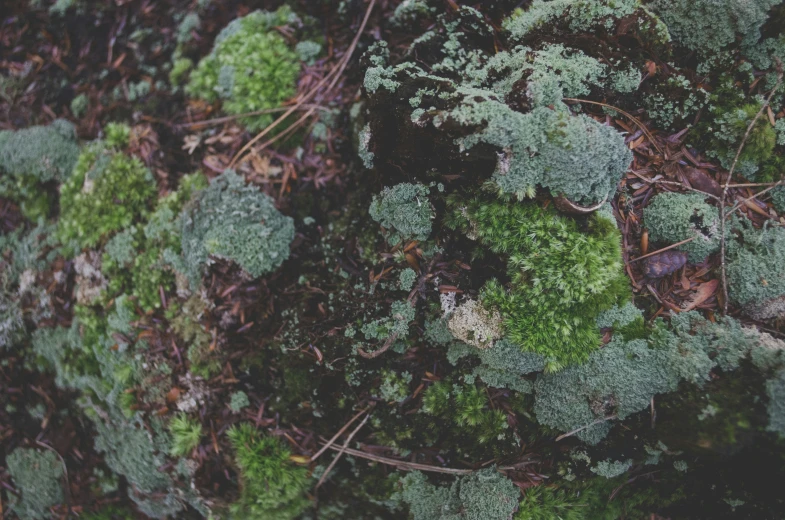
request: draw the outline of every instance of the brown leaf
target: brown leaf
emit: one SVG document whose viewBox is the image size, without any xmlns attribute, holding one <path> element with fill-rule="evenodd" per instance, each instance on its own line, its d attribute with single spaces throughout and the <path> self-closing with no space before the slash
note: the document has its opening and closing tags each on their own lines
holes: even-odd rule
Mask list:
<svg viewBox="0 0 785 520">
<path fill-rule="evenodd" d="M 703 171 L 695 168 L 686 168 L 686 177 L 690 185 L 694 188 L 699 190 L 717 196 L 721 196 L 722 190 L 718 182 Z"/>
<path fill-rule="evenodd" d="M 719 284 L 718 280 L 715 279 L 700 285 L 692 296 L 682 304 L 682 310 L 687 311 L 692 310 L 715 294 L 716 291 Z"/>
<path fill-rule="evenodd" d="M 652 278 L 658 278 L 663 277 L 676 271 L 685 265 L 687 260 L 687 256 L 685 252 L 671 250 L 660 253 L 646 259 L 644 269 L 644 276 Z"/>
</svg>

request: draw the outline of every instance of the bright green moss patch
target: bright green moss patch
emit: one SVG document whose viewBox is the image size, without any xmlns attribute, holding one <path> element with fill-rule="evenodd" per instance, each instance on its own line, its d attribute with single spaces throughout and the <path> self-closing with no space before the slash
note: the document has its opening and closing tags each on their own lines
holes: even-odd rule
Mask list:
<svg viewBox="0 0 785 520">
<path fill-rule="evenodd" d="M 182 220 L 181 240 L 183 268 L 194 290 L 199 286 L 203 271 L 212 258 L 226 259 L 234 262 L 254 279 L 273 270 L 289 257 L 289 246 L 294 237 L 294 224 L 292 218 L 281 214 L 276 208 L 272 199 L 253 186 L 246 185 L 244 179 L 233 171 L 229 170 L 213 180 L 208 187 L 196 195 L 194 202 L 187 208 Z"/>
<path fill-rule="evenodd" d="M 152 174 L 138 158 L 127 155 L 101 142 L 96 142 L 86 148 L 80 156 L 72 176 L 61 186 L 61 215 L 58 225 L 58 234 L 61 240 L 73 253 L 83 248 L 96 246 L 116 232 L 128 227 L 146 217 L 157 195 L 157 188 Z"/>
<path fill-rule="evenodd" d="M 274 12 L 255 11 L 230 23 L 217 37 L 212 52 L 201 60 L 191 75 L 185 91 L 189 94 L 211 102 L 219 99 L 223 101 L 223 109 L 230 114 L 239 114 L 278 107 L 296 94 L 296 83 L 300 70 L 300 56 L 274 27 L 291 23 L 297 19 L 290 9 L 285 6 Z M 274 119 L 269 113 L 240 119 L 251 130 L 258 130 L 268 125 Z"/>
<path fill-rule="evenodd" d="M 49 510 L 53 506 L 63 503 L 65 499 L 62 480 L 64 474 L 63 463 L 53 451 L 40 451 L 29 448 L 17 448 L 6 458 L 6 466 L 15 486 L 21 493 L 21 500 L 11 505 L 11 510 L 21 518 L 34 520 L 51 518 Z"/>
<path fill-rule="evenodd" d="M 689 239 L 694 239 L 690 242 L 682 245 L 677 248 L 687 253 L 690 262 L 701 262 L 710 254 L 718 250 L 720 245 L 719 236 L 718 211 L 705 202 L 705 198 L 699 194 L 695 193 L 684 194 L 678 193 L 662 193 L 653 197 L 643 212 L 644 224 L 648 230 L 651 241 L 672 244 Z"/>
<path fill-rule="evenodd" d="M 47 126 L 36 126 L 15 131 L 0 131 L 0 196 L 9 198 L 19 203 L 25 216 L 34 221 L 49 214 L 54 197 L 44 187 L 44 183 L 65 181 L 70 176 L 79 155 L 79 151 L 75 127 L 68 121 L 59 119 Z"/>
<path fill-rule="evenodd" d="M 481 295 L 481 301 L 500 310 L 503 315 L 506 335 L 524 350 L 544 356 L 552 369 L 585 360 L 590 352 L 599 346 L 599 331 L 595 321 L 598 313 L 624 300 L 629 293 L 628 284 L 622 272 L 620 236 L 614 224 L 600 216 L 592 216 L 587 230 L 579 230 L 577 222 L 532 204 L 514 204 L 499 202 L 477 202 L 452 201 L 453 215 L 450 223 L 494 252 L 507 257 L 510 285 L 507 289 L 494 279 L 486 284 Z"/>
<path fill-rule="evenodd" d="M 295 465 L 290 459 L 290 452 L 278 438 L 261 434 L 248 423 L 243 423 L 230 429 L 227 434 L 235 452 L 235 462 L 240 471 L 241 497 L 229 507 L 234 518 L 250 518 L 258 520 L 290 520 L 299 516 L 309 503 L 304 493 L 308 483 L 307 468 Z"/>
</svg>

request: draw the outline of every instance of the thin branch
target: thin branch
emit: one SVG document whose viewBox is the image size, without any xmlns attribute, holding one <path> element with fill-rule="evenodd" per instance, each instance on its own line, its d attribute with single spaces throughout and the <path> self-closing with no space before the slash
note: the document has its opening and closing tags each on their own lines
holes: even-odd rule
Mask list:
<svg viewBox="0 0 785 520">
<path fill-rule="evenodd" d="M 370 407 L 366 407 L 349 420 L 318 452 L 311 457 L 310 461 L 313 462 L 319 458 L 329 447 L 333 445 L 336 440 L 349 428 L 351 424 L 355 422 L 360 416 L 368 411 Z"/>
<path fill-rule="evenodd" d="M 319 488 L 347 449 L 350 442 L 359 431 L 367 422 L 371 415 L 369 412 L 361 422 L 350 434 L 337 454 L 322 475 L 315 487 L 315 490 Z"/>
<path fill-rule="evenodd" d="M 769 185 L 769 187 L 751 196 L 736 202 L 732 208 L 726 213 L 726 219 L 730 216 L 743 205 L 752 200 L 755 199 L 779 186 L 785 185 L 785 179 L 780 181 Z"/>
<path fill-rule="evenodd" d="M 566 101 L 571 101 L 596 105 L 611 109 L 618 112 L 631 120 L 646 136 L 659 153 L 663 153 L 663 151 L 656 142 L 653 136 L 646 126 L 638 119 L 627 112 L 617 107 L 605 103 L 575 98 L 562 98 Z"/>
<path fill-rule="evenodd" d="M 606 421 L 615 419 L 618 417 L 615 415 L 604 417 L 596 420 L 591 423 L 561 435 L 556 438 L 554 442 L 558 442 L 563 439 L 569 437 L 593 426 L 597 424 L 602 423 Z"/>
<path fill-rule="evenodd" d="M 641 256 L 634 259 L 632 259 L 627 262 L 628 264 L 633 263 L 660 253 L 677 247 L 685 244 L 695 240 L 698 236 L 694 236 L 687 239 L 683 240 L 671 245 L 650 253 Z"/>
<path fill-rule="evenodd" d="M 366 359 L 373 359 L 379 356 L 388 350 L 392 345 L 398 337 L 398 333 L 393 333 L 385 342 L 382 347 L 370 353 L 365 352 L 363 349 L 359 348 L 357 349 L 357 353 L 362 357 Z"/>
<path fill-rule="evenodd" d="M 748 126 L 738 148 L 725 182 L 720 200 L 720 246 L 721 278 L 723 294 L 723 301 L 722 314 L 727 315 L 729 302 L 728 293 L 726 258 L 726 219 L 728 214 L 725 207 L 727 196 L 731 181 L 740 157 L 748 139 L 752 132 L 755 125 L 769 105 L 772 98 L 781 85 L 783 78 L 783 66 L 781 61 L 775 56 L 777 75 L 777 80 L 775 85 Z M 761 192 L 761 194 L 775 187 L 772 186 Z"/>
<path fill-rule="evenodd" d="M 332 445 L 330 449 L 336 451 L 342 451 L 349 455 L 397 467 L 399 469 L 409 471 L 423 471 L 448 474 L 457 475 L 466 475 L 470 474 L 474 471 L 469 469 L 446 468 L 435 466 L 398 460 L 384 457 L 354 449 L 346 448 L 345 449 Z"/>
</svg>

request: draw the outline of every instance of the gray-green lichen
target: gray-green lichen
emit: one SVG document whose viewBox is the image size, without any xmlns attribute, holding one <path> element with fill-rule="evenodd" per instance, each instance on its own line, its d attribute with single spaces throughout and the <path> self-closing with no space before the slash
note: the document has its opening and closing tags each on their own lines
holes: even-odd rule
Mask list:
<svg viewBox="0 0 785 520">
<path fill-rule="evenodd" d="M 684 194 L 678 193 L 662 193 L 653 197 L 643 213 L 644 224 L 649 231 L 651 241 L 672 244 L 686 240 L 693 239 L 677 248 L 687 253 L 690 262 L 701 262 L 710 254 L 718 250 L 720 245 L 719 234 L 718 211 L 707 203 L 702 195 L 695 193 Z"/>
<path fill-rule="evenodd" d="M 51 507 L 65 502 L 62 479 L 64 474 L 63 463 L 53 451 L 28 448 L 18 448 L 6 457 L 6 466 L 15 486 L 21 494 L 21 498 L 17 503 L 12 502 L 11 509 L 19 518 L 35 520 L 52 518 L 49 511 Z"/>
<path fill-rule="evenodd" d="M 273 270 L 289 257 L 289 247 L 295 234 L 293 219 L 280 213 L 276 208 L 272 199 L 253 186 L 245 184 L 245 179 L 230 169 L 211 182 L 208 188 L 199 193 L 182 218 L 181 242 L 182 246 L 182 267 L 193 288 L 198 287 L 205 268 L 214 257 L 235 262 L 253 279 Z"/>
<path fill-rule="evenodd" d="M 375 195 L 369 209 L 369 215 L 392 233 L 389 237 L 390 242 L 394 243 L 405 239 L 426 240 L 430 234 L 433 215 L 428 196 L 429 191 L 427 187 L 420 184 L 402 183 L 389 188 L 385 188 L 379 195 Z"/>
</svg>

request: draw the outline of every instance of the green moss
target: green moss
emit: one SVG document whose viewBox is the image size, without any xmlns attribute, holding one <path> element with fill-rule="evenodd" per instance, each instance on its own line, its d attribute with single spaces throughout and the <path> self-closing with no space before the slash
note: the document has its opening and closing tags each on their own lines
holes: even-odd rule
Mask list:
<svg viewBox="0 0 785 520">
<path fill-rule="evenodd" d="M 170 454 L 175 457 L 182 456 L 186 456 L 192 452 L 198 445 L 202 435 L 202 425 L 195 420 L 189 418 L 184 414 L 180 413 L 171 418 L 167 426 L 171 434 L 171 443 Z"/>
<path fill-rule="evenodd" d="M 129 156 L 99 142 L 87 147 L 80 156 L 72 176 L 61 186 L 61 215 L 58 225 L 58 236 L 73 254 L 83 248 L 96 246 L 111 235 L 140 221 L 146 217 L 157 194 L 156 185 L 153 176 L 138 158 Z"/>
<path fill-rule="evenodd" d="M 309 502 L 304 493 L 308 483 L 307 469 L 293 464 L 290 459 L 290 453 L 279 439 L 261 434 L 247 422 L 231 428 L 227 434 L 235 452 L 235 462 L 240 471 L 241 489 L 241 497 L 229 508 L 234 518 L 245 518 L 251 520 L 286 520 L 296 518 L 307 506 Z"/>
<path fill-rule="evenodd" d="M 400 480 L 400 491 L 392 498 L 407 505 L 413 520 L 508 520 L 518 506 L 519 492 L 514 484 L 493 468 L 488 468 L 457 479 L 449 487 L 432 485 L 421 472 L 413 471 Z"/>
<path fill-rule="evenodd" d="M 389 239 L 391 243 L 396 243 L 402 240 L 411 239 L 423 241 L 427 239 L 431 231 L 431 222 L 433 215 L 428 196 L 429 191 L 426 186 L 419 184 L 402 183 L 390 188 L 385 188 L 380 195 L 375 195 L 369 209 L 370 216 L 391 232 Z"/>
<path fill-rule="evenodd" d="M 188 94 L 211 102 L 219 99 L 223 100 L 223 109 L 230 114 L 238 114 L 279 107 L 296 93 L 296 83 L 300 70 L 299 56 L 274 27 L 293 22 L 296 18 L 289 8 L 285 6 L 272 13 L 264 11 L 255 11 L 230 23 L 217 37 L 213 49 L 209 55 L 200 61 L 197 67 L 191 74 L 186 90 Z M 243 117 L 241 121 L 252 131 L 264 128 L 273 120 L 270 114 Z"/>
<path fill-rule="evenodd" d="M 172 85 L 178 87 L 184 84 L 188 75 L 194 66 L 193 60 L 186 58 L 179 58 L 173 61 L 171 70 L 169 73 L 169 80 Z"/>
<path fill-rule="evenodd" d="M 525 490 L 525 495 L 514 518 L 516 520 L 588 520 L 586 498 L 575 493 L 571 493 L 567 490 L 544 485 L 539 485 Z"/>
<path fill-rule="evenodd" d="M 49 511 L 51 507 L 60 504 L 65 500 L 61 481 L 64 475 L 63 464 L 56 454 L 51 451 L 40 451 L 29 448 L 17 448 L 6 457 L 6 466 L 15 486 L 21 494 L 21 500 L 16 503 L 12 503 L 11 510 L 21 518 L 28 519 L 44 519 L 51 518 Z"/>
<path fill-rule="evenodd" d="M 677 248 L 687 253 L 689 261 L 695 263 L 703 261 L 708 255 L 718 250 L 720 242 L 719 237 L 718 211 L 707 203 L 702 195 L 695 193 L 684 194 L 678 193 L 661 193 L 652 198 L 643 213 L 644 223 L 649 231 L 649 236 L 652 241 L 671 244 L 692 238 L 695 239 Z"/>
<path fill-rule="evenodd" d="M 543 355 L 552 369 L 585 360 L 590 352 L 600 346 L 600 339 L 595 320 L 599 312 L 623 301 L 629 293 L 628 283 L 621 270 L 621 254 L 620 235 L 614 224 L 602 217 L 592 216 L 587 232 L 579 229 L 575 221 L 531 204 L 452 200 L 453 213 L 447 224 L 461 229 L 493 252 L 506 256 L 510 285 L 507 289 L 494 279 L 485 285 L 481 294 L 481 301 L 500 310 L 503 315 L 506 335 L 523 350 Z"/>
<path fill-rule="evenodd" d="M 15 131 L 0 131 L 0 196 L 8 198 L 19 203 L 25 216 L 34 221 L 48 216 L 55 197 L 43 185 L 50 182 L 62 183 L 70 176 L 79 155 L 79 151 L 75 128 L 69 121 L 59 119 L 47 126 L 35 126 Z"/>
<path fill-rule="evenodd" d="M 209 186 L 198 194 L 183 216 L 181 233 L 182 263 L 181 268 L 188 277 L 193 289 L 199 287 L 204 270 L 213 258 L 227 259 L 234 262 L 254 279 L 275 269 L 289 257 L 289 246 L 294 238 L 294 226 L 293 219 L 280 213 L 276 208 L 273 200 L 253 186 L 246 185 L 244 179 L 233 171 L 229 170 L 212 180 Z"/>
</svg>

